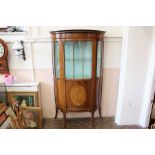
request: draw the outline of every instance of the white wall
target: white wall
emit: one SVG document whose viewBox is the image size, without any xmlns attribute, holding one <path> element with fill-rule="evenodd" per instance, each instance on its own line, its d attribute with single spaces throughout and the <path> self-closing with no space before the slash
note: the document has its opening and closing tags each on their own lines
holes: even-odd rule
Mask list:
<svg viewBox="0 0 155 155">
<path fill-rule="evenodd" d="M 124 36 L 123 43 L 122 60 L 120 78 L 118 97 L 117 107 L 116 122 L 117 124 L 122 125 L 136 124 L 141 125 L 141 117 L 144 104 L 145 95 L 146 91 L 147 80 L 149 71 L 150 63 L 152 52 L 152 48 L 153 42 L 152 35 L 150 35 L 151 29 L 150 27 L 129 27 L 124 29 L 123 38 Z M 146 113 L 144 114 L 142 115 L 146 115 Z"/>
<path fill-rule="evenodd" d="M 151 40 L 152 44 L 152 47 L 150 55 L 149 67 L 148 71 L 146 84 L 145 89 L 145 93 L 143 102 L 143 106 L 141 114 L 141 120 L 140 122 L 141 126 L 146 127 L 148 127 L 150 119 L 150 118 L 152 107 L 153 102 L 152 101 L 154 97 L 155 89 L 155 58 L 154 60 L 155 56 L 155 27 L 147 27 L 145 28 L 147 33 L 147 34 Z"/>
</svg>

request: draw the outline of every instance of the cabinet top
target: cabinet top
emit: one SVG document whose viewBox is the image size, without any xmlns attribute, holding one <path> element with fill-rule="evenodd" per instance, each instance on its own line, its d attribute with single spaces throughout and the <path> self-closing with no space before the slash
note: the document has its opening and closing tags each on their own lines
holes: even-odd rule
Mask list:
<svg viewBox="0 0 155 155">
<path fill-rule="evenodd" d="M 94 39 L 103 40 L 105 31 L 94 30 L 80 29 L 74 29 L 70 30 L 66 30 L 54 31 L 49 32 L 51 33 L 51 38 L 53 41 L 60 40 L 83 40 Z"/>
<path fill-rule="evenodd" d="M 106 32 L 104 31 L 97 30 L 83 29 L 73 29 L 69 30 L 65 30 L 53 31 L 49 32 L 51 33 L 55 33 L 59 34 L 64 33 L 100 33 L 104 34 Z"/>
</svg>

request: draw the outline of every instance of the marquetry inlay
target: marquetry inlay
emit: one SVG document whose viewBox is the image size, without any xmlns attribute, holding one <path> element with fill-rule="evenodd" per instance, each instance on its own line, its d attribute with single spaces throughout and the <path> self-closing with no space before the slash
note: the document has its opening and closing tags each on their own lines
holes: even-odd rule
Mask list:
<svg viewBox="0 0 155 155">
<path fill-rule="evenodd" d="M 71 100 L 74 105 L 79 106 L 83 105 L 83 104 L 86 100 L 86 91 L 84 87 L 80 85 L 76 85 L 78 86 L 74 86 L 71 90 Z"/>
</svg>

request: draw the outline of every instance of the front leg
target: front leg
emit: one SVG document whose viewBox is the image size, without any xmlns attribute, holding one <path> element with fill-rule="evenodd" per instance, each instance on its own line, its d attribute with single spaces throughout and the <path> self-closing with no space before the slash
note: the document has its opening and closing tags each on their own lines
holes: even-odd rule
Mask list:
<svg viewBox="0 0 155 155">
<path fill-rule="evenodd" d="M 101 111 L 101 107 L 99 107 L 99 114 L 100 118 L 102 118 Z"/>
<path fill-rule="evenodd" d="M 55 119 L 57 119 L 58 111 L 57 105 L 56 108 Z"/>
<path fill-rule="evenodd" d="M 93 129 L 95 127 L 94 116 L 94 111 L 92 112 L 91 113 L 92 125 Z"/>
<path fill-rule="evenodd" d="M 63 112 L 63 117 L 64 125 L 63 123 L 64 126 L 62 127 L 66 128 L 66 114 L 67 113 Z"/>
</svg>

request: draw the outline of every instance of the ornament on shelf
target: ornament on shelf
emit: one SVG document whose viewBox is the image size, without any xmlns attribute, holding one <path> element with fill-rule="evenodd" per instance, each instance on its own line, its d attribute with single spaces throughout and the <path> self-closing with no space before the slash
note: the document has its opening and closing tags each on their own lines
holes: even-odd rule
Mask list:
<svg viewBox="0 0 155 155">
<path fill-rule="evenodd" d="M 14 76 L 10 74 L 5 74 L 4 79 L 6 85 L 13 84 L 14 80 Z"/>
</svg>

